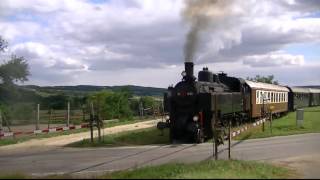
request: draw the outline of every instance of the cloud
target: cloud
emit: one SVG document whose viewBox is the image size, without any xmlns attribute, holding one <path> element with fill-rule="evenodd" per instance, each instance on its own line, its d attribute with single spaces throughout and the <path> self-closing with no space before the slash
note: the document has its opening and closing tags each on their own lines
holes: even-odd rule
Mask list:
<svg viewBox="0 0 320 180">
<path fill-rule="evenodd" d="M 272 52 L 267 54 L 261 55 L 254 55 L 245 57 L 243 61 L 243 64 L 252 66 L 253 67 L 267 67 L 278 66 L 276 67 L 283 66 L 298 65 L 302 65 L 304 62 L 304 57 L 301 55 L 292 55 L 281 52 Z"/>
<path fill-rule="evenodd" d="M 35 0 L 26 1 L 20 0 L 3 0 L 0 6 L 0 34 L 10 41 L 12 53 L 25 56 L 30 62 L 32 75 L 31 82 L 39 82 L 43 84 L 66 83 L 80 83 L 101 82 L 105 82 L 103 74 L 117 77 L 118 82 L 129 83 L 128 77 L 132 83 L 139 82 L 143 75 L 131 78 L 131 74 L 139 72 L 152 72 L 148 69 L 158 72 L 158 78 L 156 81 L 160 84 L 169 84 L 177 80 L 168 76 L 164 79 L 161 74 L 176 71 L 178 78 L 184 61 L 183 50 L 183 45 L 190 26 L 182 21 L 181 12 L 185 5 L 183 0 L 169 1 L 129 0 L 113 0 L 96 3 L 86 0 L 70 0 L 66 1 L 58 0 L 49 1 Z M 309 62 L 302 53 L 294 55 L 284 51 L 287 46 L 294 44 L 301 44 L 320 41 L 320 18 L 314 15 L 320 11 L 320 3 L 315 0 L 304 1 L 300 0 L 288 0 L 280 1 L 276 0 L 262 1 L 249 0 L 245 1 L 234 0 L 232 7 L 235 13 L 229 13 L 226 18 L 219 19 L 219 23 L 210 23 L 206 31 L 202 32 L 195 63 L 200 66 L 213 63 L 217 68 L 226 69 L 222 65 L 228 66 L 237 63 L 241 67 L 256 73 L 252 67 L 259 67 L 260 70 L 275 67 L 288 68 L 297 68 L 308 67 Z M 108 81 L 114 84 L 113 77 L 109 77 Z M 88 81 L 80 81 L 79 76 Z M 128 73 L 122 76 L 117 76 L 120 73 Z M 62 79 L 61 81 L 55 81 L 56 78 Z M 147 78 L 149 83 L 154 82 Z M 69 80 L 63 80 L 64 76 Z M 153 78 L 157 78 L 153 73 Z"/>
<path fill-rule="evenodd" d="M 55 45 L 51 47 L 40 43 L 34 42 L 26 42 L 28 43 L 24 43 L 18 44 L 12 47 L 13 54 L 15 54 L 19 56 L 22 56 L 29 60 L 30 65 L 33 66 L 38 66 L 49 69 L 66 70 L 86 70 L 88 67 L 80 61 L 81 60 L 71 58 L 64 54 L 55 53 L 55 51 L 61 51 L 62 47 Z"/>
</svg>

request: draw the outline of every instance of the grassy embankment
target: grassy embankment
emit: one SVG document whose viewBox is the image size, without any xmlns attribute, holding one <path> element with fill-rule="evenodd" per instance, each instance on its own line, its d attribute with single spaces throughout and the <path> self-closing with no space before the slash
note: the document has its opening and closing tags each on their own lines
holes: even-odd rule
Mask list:
<svg viewBox="0 0 320 180">
<path fill-rule="evenodd" d="M 33 139 L 38 139 L 49 138 L 59 136 L 72 134 L 84 132 L 88 132 L 90 130 L 86 128 L 84 129 L 80 129 L 67 131 L 51 132 L 52 133 L 34 135 L 20 136 L 15 137 L 5 138 L 0 139 L 0 146 L 10 145 L 11 144 L 15 144 L 27 141 Z M 123 125 L 132 124 L 140 122 L 147 121 L 152 119 L 154 118 L 148 118 L 146 119 L 140 119 L 126 120 L 107 122 L 104 125 L 105 128 L 108 128 Z"/>
<path fill-rule="evenodd" d="M 206 179 L 210 178 L 237 179 L 258 179 L 275 178 L 279 179 L 290 178 L 295 178 L 299 176 L 293 171 L 282 167 L 276 166 L 265 163 L 261 163 L 250 161 L 237 161 L 239 160 L 225 161 L 220 160 L 218 161 L 205 161 L 197 163 L 187 164 L 167 164 L 158 166 L 148 167 L 127 171 L 120 171 L 97 176 L 91 178 L 116 179 L 184 179 Z M 21 174 L 13 174 L 11 175 L 0 175 L 0 179 L 25 178 L 33 178 L 29 176 Z M 58 179 L 65 178 L 69 179 L 74 177 L 66 175 L 59 175 L 53 176 L 44 177 L 45 179 L 50 178 Z"/>
<path fill-rule="evenodd" d="M 117 134 L 109 135 L 104 136 L 102 142 L 98 142 L 97 138 L 94 139 L 94 143 L 90 143 L 90 139 L 85 139 L 81 141 L 73 143 L 67 146 L 74 147 L 106 147 L 121 146 L 136 145 L 140 145 L 161 144 L 168 144 L 169 142 L 169 133 L 168 129 L 164 130 L 163 133 L 154 127 L 152 128 L 142 129 L 138 130 L 123 132 Z"/>
<path fill-rule="evenodd" d="M 296 112 L 291 112 L 287 115 L 278 119 L 275 119 L 272 123 L 272 132 L 271 134 L 270 123 L 268 122 L 265 123 L 265 131 L 263 132 L 262 130 L 262 126 L 257 126 L 259 127 L 252 128 L 246 132 L 243 133 L 239 136 L 235 138 L 238 139 L 244 139 L 263 138 L 277 136 L 283 136 L 296 134 L 311 133 L 320 133 L 320 107 L 313 107 L 309 108 L 305 108 L 304 111 L 304 121 L 302 126 L 298 127 L 296 123 Z"/>
<path fill-rule="evenodd" d="M 242 139 L 260 138 L 276 136 L 281 136 L 306 133 L 320 132 L 320 107 L 314 107 L 310 108 L 305 108 L 304 121 L 303 126 L 299 127 L 296 126 L 296 113 L 292 112 L 285 116 L 281 118 L 273 120 L 272 127 L 272 134 L 270 130 L 269 122 L 265 122 L 265 132 L 262 131 L 262 126 L 258 126 L 254 128 L 249 129 L 248 131 L 243 133 L 239 136 L 235 138 L 237 140 Z M 155 128 L 149 128 L 147 129 L 125 132 L 113 135 L 108 135 L 104 137 L 104 142 L 98 143 L 95 138 L 95 143 L 91 144 L 89 140 L 85 140 L 71 144 L 70 146 L 75 147 L 87 147 L 114 146 L 137 145 L 162 144 L 169 144 L 169 134 L 167 129 L 162 137 L 160 131 Z"/>
<path fill-rule="evenodd" d="M 290 178 L 296 176 L 294 172 L 282 167 L 275 166 L 264 163 L 259 163 L 251 161 L 239 161 L 235 160 L 229 161 L 205 161 L 197 163 L 189 164 L 169 164 L 152 167 L 147 167 L 135 170 L 129 171 L 124 171 L 116 172 L 108 174 L 101 176 L 101 178 L 128 179 L 133 179 L 160 178 L 164 179 L 173 178 L 175 179 L 180 178 L 184 179 L 186 178 L 191 179 L 224 178 L 222 179 L 245 178 L 251 178 L 255 179 L 266 178 Z"/>
</svg>

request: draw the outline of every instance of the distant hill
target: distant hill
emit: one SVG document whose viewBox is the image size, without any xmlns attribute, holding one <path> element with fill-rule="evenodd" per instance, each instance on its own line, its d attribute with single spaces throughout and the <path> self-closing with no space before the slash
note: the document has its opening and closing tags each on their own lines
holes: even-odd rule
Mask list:
<svg viewBox="0 0 320 180">
<path fill-rule="evenodd" d="M 124 88 L 128 89 L 129 90 L 134 94 L 132 95 L 141 96 L 162 96 L 166 89 L 162 88 L 147 87 L 130 85 L 122 86 L 99 86 L 87 85 L 67 86 L 42 86 L 30 85 L 26 85 L 21 87 L 28 90 L 35 91 L 44 96 L 49 95 L 60 93 L 62 92 L 67 94 L 71 94 L 76 95 L 74 94 L 83 95 L 89 93 L 103 90 L 107 90 L 118 91 Z"/>
</svg>

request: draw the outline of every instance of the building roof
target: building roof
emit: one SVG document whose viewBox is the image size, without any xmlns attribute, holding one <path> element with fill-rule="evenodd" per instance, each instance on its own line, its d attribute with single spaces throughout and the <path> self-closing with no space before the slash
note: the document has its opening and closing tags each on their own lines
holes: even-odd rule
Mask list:
<svg viewBox="0 0 320 180">
<path fill-rule="evenodd" d="M 273 90 L 280 91 L 289 92 L 289 89 L 287 87 L 278 85 L 271 84 L 258 82 L 248 81 L 250 80 L 245 80 L 245 82 L 250 88 L 255 89 Z"/>
</svg>

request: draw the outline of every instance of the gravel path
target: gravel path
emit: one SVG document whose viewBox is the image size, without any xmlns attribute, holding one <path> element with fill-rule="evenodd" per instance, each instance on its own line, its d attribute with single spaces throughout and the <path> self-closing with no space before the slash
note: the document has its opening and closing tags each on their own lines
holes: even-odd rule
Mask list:
<svg viewBox="0 0 320 180">
<path fill-rule="evenodd" d="M 3 146 L 0 147 L 0 154 L 14 153 L 16 152 L 30 150 L 34 150 L 39 151 L 60 148 L 68 144 L 90 138 L 90 133 L 89 131 L 87 132 L 79 133 L 67 135 L 63 135 L 50 138 L 38 139 L 34 139 L 20 143 L 11 145 Z M 102 133 L 106 135 L 111 134 L 115 134 L 120 132 L 129 131 L 147 128 L 153 127 L 162 119 L 156 119 L 158 120 L 154 120 L 136 123 L 132 124 L 124 125 L 117 126 L 109 128 L 105 128 Z M 94 137 L 98 137 L 98 133 L 96 129 L 94 132 Z"/>
</svg>

